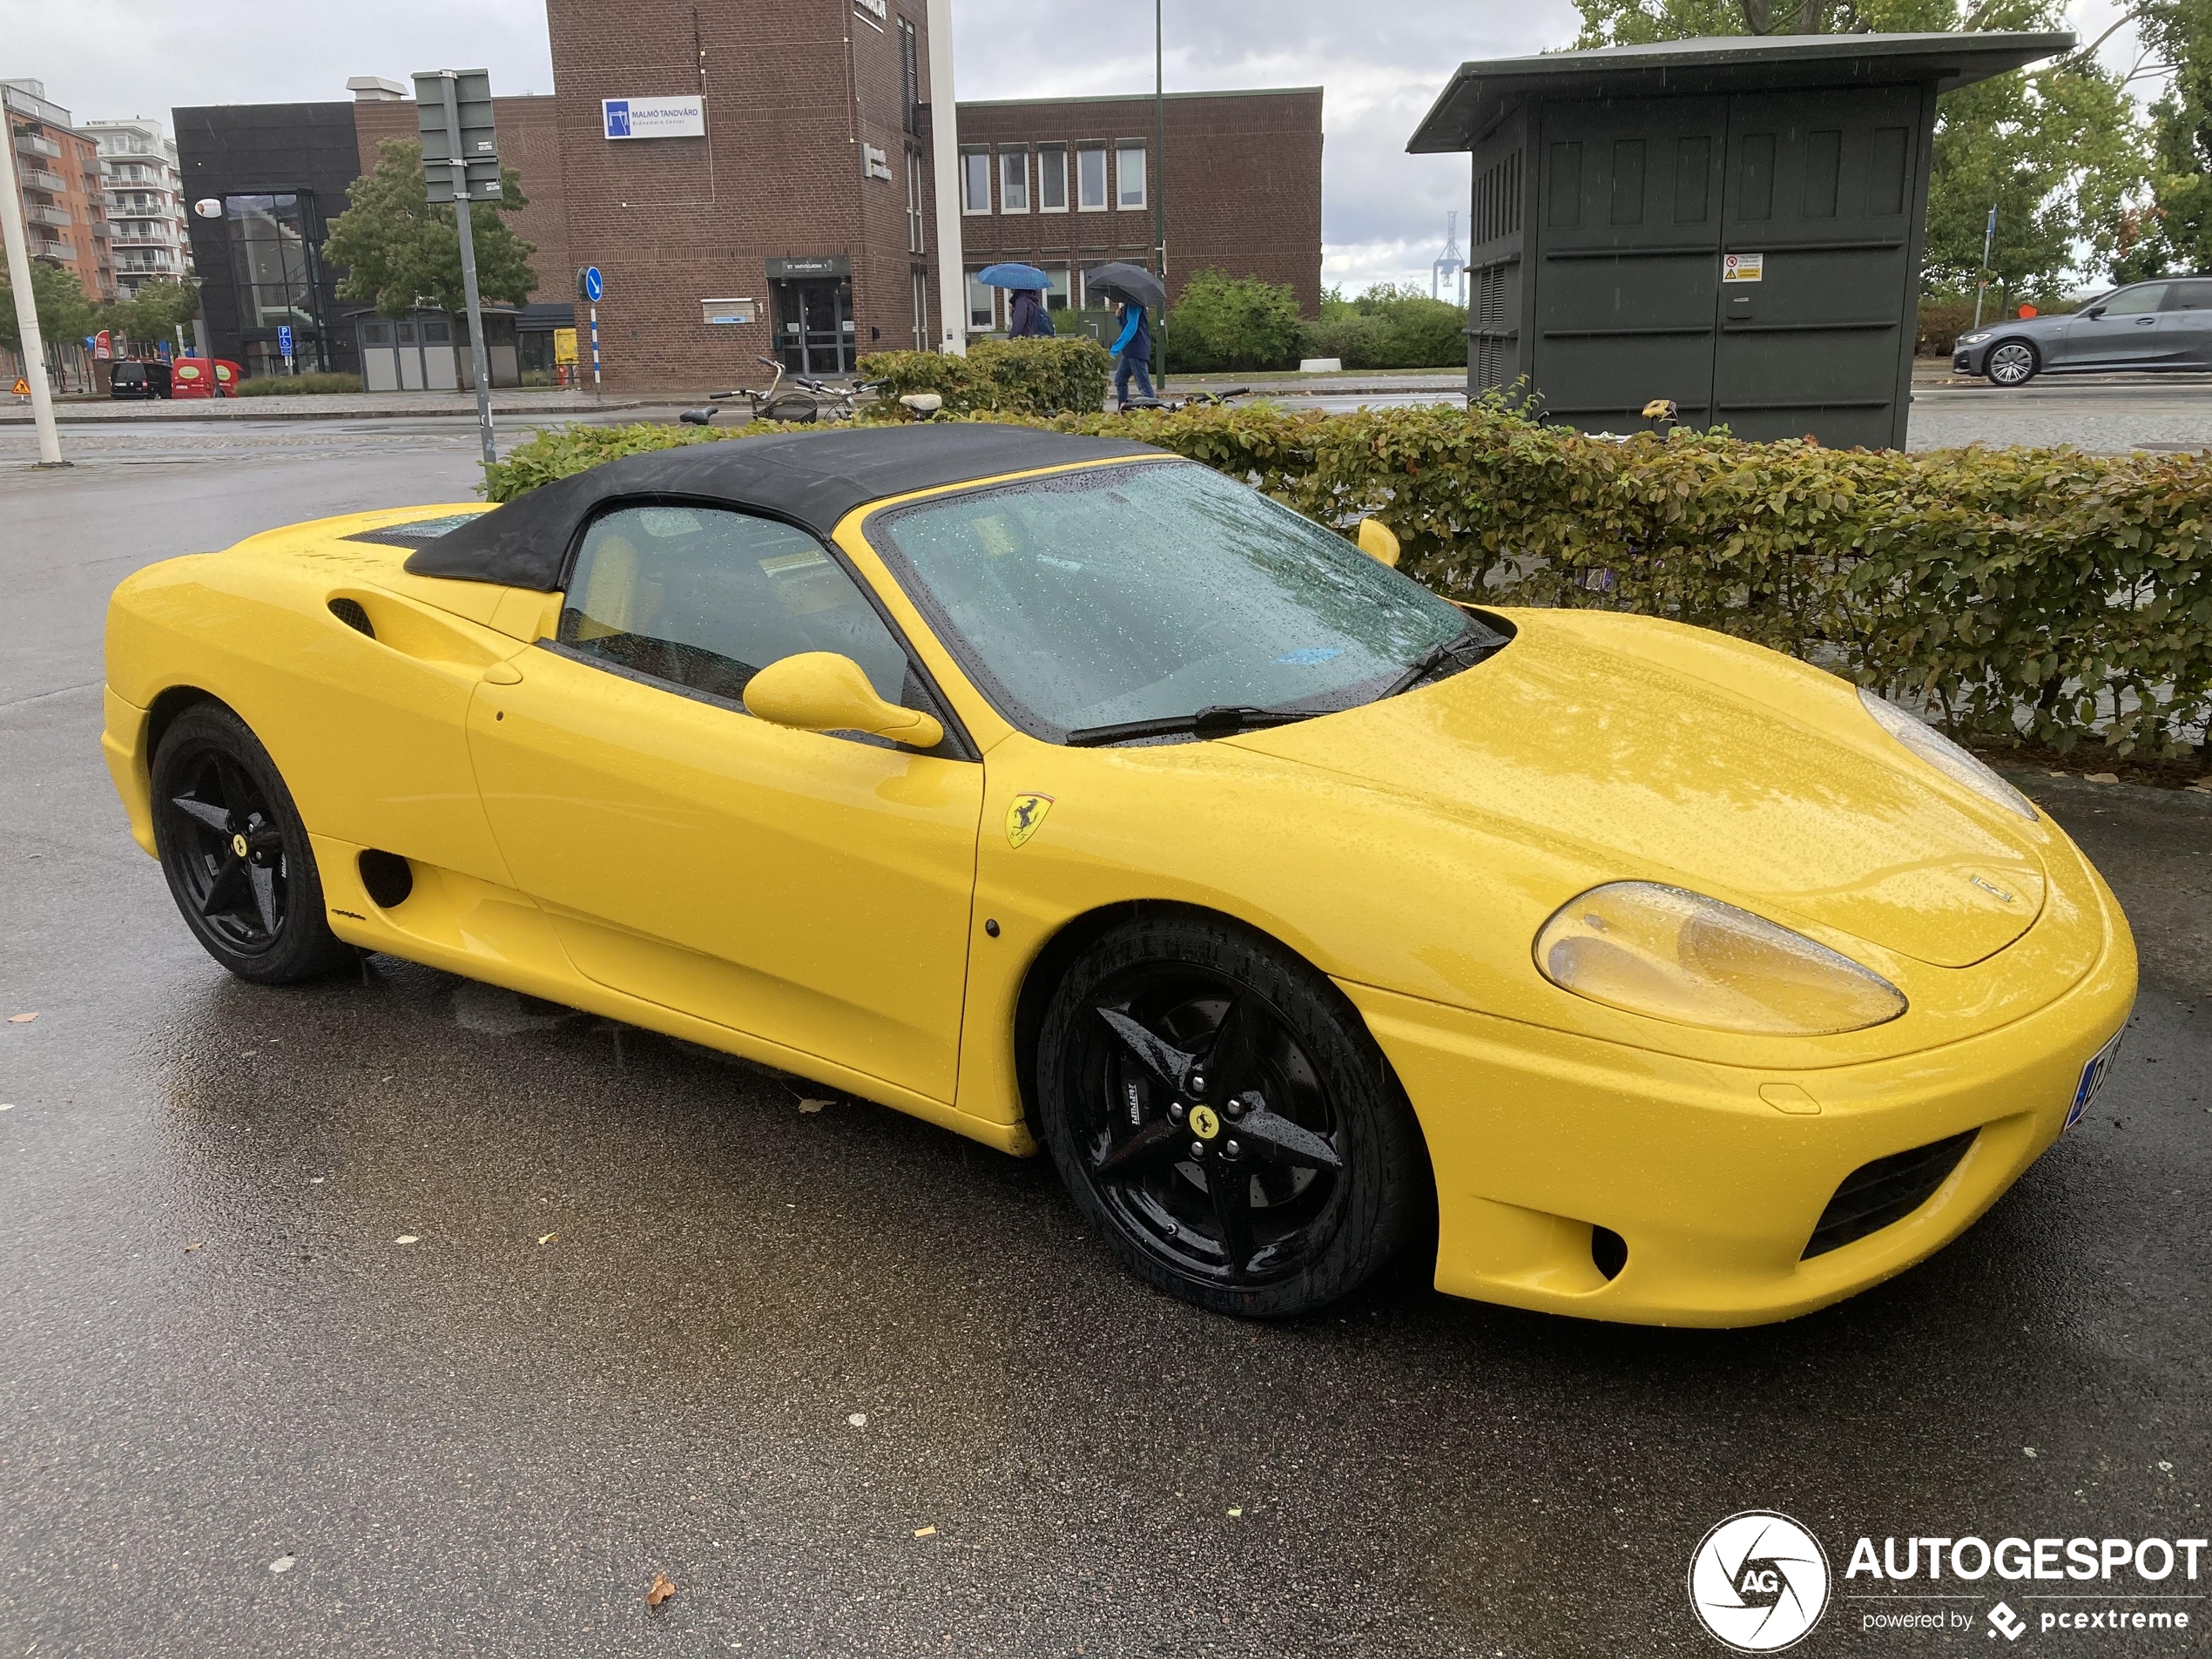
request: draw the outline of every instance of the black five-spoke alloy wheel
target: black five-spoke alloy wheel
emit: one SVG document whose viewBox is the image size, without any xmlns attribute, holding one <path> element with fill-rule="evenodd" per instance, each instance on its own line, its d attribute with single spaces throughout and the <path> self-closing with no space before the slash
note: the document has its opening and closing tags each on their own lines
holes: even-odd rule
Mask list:
<svg viewBox="0 0 2212 1659">
<path fill-rule="evenodd" d="M 348 949 L 329 932 L 320 880 L 304 827 L 273 760 L 241 720 L 218 705 L 200 704 L 180 713 L 162 737 L 152 768 L 154 832 L 163 868 L 181 914 L 206 951 L 228 971 L 258 983 L 289 982 L 329 971 L 348 959 Z"/>
<path fill-rule="evenodd" d="M 2001 342 L 1992 350 L 1986 365 L 1986 375 L 1993 383 L 2002 387 L 2013 388 L 2024 385 L 2034 377 L 2040 367 L 2040 361 L 2033 347 L 2024 341 L 2012 340 Z"/>
<path fill-rule="evenodd" d="M 1386 1264 L 1405 1241 L 1423 1200 L 1426 1166 L 1409 1106 L 1354 1011 L 1323 977 L 1264 938 L 1212 918 L 1169 914 L 1128 922 L 1105 936 L 1069 972 L 1046 1015 L 1038 1049 L 1039 1103 L 1049 1148 L 1079 1205 L 1139 1275 L 1202 1307 L 1255 1317 L 1293 1317 L 1340 1298 Z"/>
</svg>

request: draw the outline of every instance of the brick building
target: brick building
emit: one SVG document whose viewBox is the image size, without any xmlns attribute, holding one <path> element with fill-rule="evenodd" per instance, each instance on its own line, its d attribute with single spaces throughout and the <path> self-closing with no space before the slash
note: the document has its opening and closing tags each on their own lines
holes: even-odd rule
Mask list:
<svg viewBox="0 0 2212 1659">
<path fill-rule="evenodd" d="M 1152 192 L 1161 186 L 1153 102 L 1149 97 L 961 102 L 958 115 L 965 264 L 971 273 L 998 260 L 1033 263 L 1054 277 L 1050 307 L 1082 306 L 1081 270 L 1117 259 L 1151 266 L 1154 251 Z M 1316 88 L 1170 95 L 1164 101 L 1166 252 L 1170 304 L 1189 276 L 1210 268 L 1291 287 L 1305 315 L 1318 314 L 1320 299 L 1322 90 Z M 970 328 L 1003 326 L 1005 294 L 969 282 Z"/>
<path fill-rule="evenodd" d="M 772 354 L 798 373 L 845 374 L 870 349 L 930 348 L 1001 324 L 995 293 L 970 287 L 965 317 L 942 314 L 938 178 L 958 180 L 962 266 L 1018 258 L 1056 274 L 1057 303 L 1080 302 L 1081 269 L 1116 258 L 1150 265 L 1159 171 L 1150 97 L 969 102 L 944 121 L 934 105 L 929 0 L 635 0 L 612 11 L 589 0 L 546 0 L 556 91 L 550 96 L 495 98 L 499 150 L 529 199 L 515 226 L 532 244 L 539 287 L 520 320 L 525 367 L 535 366 L 529 332 L 571 319 L 577 266 L 598 266 L 606 283 L 598 311 L 605 384 L 618 390 L 759 384 L 758 358 Z M 1170 289 L 1209 266 L 1291 285 L 1307 313 L 1319 307 L 1321 91 L 1298 89 L 1168 98 L 1165 196 Z M 323 168 L 308 192 L 321 223 L 344 210 L 343 185 L 322 174 L 373 169 L 381 139 L 416 132 L 416 107 L 400 83 L 364 76 L 349 82 L 353 104 L 260 107 L 308 122 L 301 140 Z M 237 109 L 177 111 L 188 197 L 273 189 L 244 159 L 282 146 L 268 120 Z M 218 353 L 269 349 L 241 303 L 217 301 L 218 273 L 233 265 L 220 219 L 192 226 Z M 349 317 L 362 307 L 334 303 L 312 325 L 333 368 L 358 367 Z M 200 153 L 220 138 L 227 159 L 203 166 Z M 947 127 L 957 158 L 936 153 Z"/>
<path fill-rule="evenodd" d="M 105 303 L 118 298 L 98 141 L 73 127 L 70 111 L 48 101 L 40 80 L 23 78 L 0 82 L 0 105 L 4 105 L 9 138 L 14 148 L 30 256 L 74 273 L 88 298 Z"/>
</svg>

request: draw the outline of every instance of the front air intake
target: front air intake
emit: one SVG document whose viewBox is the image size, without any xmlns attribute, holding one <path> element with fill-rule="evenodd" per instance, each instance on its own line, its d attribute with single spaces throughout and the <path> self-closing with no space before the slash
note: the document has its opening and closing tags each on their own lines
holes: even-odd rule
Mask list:
<svg viewBox="0 0 2212 1659">
<path fill-rule="evenodd" d="M 1853 1242 L 1905 1218 L 1928 1200 L 1957 1166 L 1979 1131 L 1971 1130 L 1940 1141 L 1871 1162 L 1844 1178 L 1822 1214 L 1801 1258 L 1808 1259 Z"/>
</svg>

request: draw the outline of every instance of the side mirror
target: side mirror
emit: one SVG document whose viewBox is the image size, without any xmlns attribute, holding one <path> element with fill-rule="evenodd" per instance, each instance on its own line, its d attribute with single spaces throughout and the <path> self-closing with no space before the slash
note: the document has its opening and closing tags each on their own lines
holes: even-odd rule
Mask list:
<svg viewBox="0 0 2212 1659">
<path fill-rule="evenodd" d="M 760 670 L 747 684 L 744 697 L 745 707 L 755 717 L 777 725 L 814 732 L 855 731 L 886 738 L 917 749 L 933 749 L 945 738 L 941 725 L 929 715 L 894 705 L 879 697 L 857 662 L 837 653 L 817 651 L 789 656 Z"/>
<path fill-rule="evenodd" d="M 2105 314 L 2106 307 L 2100 305 L 2087 309 L 2081 314 L 2084 317 L 2094 320 L 2101 317 Z"/>
<path fill-rule="evenodd" d="M 1357 534 L 1357 544 L 1363 552 L 1388 567 L 1396 568 L 1401 556 L 1401 545 L 1398 537 L 1379 519 L 1366 516 L 1359 523 Z"/>
</svg>

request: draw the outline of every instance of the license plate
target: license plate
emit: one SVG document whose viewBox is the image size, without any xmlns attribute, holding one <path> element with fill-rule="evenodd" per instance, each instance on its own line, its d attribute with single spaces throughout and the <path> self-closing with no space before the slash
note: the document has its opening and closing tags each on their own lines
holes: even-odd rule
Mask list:
<svg viewBox="0 0 2212 1659">
<path fill-rule="evenodd" d="M 2097 1097 L 2108 1077 L 2113 1062 L 2124 1035 L 2124 1028 L 2085 1065 L 2063 1127 L 2069 1130 L 2080 1120 Z"/>
</svg>

